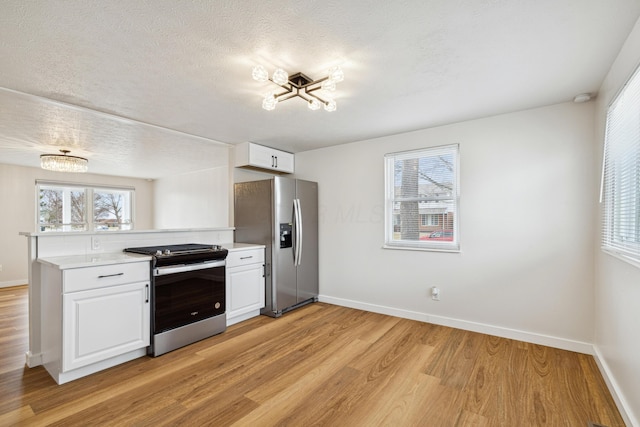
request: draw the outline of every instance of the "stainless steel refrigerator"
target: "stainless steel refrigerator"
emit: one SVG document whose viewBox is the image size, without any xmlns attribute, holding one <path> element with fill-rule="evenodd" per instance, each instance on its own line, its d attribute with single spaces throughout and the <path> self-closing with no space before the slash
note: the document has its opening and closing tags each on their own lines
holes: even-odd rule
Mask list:
<svg viewBox="0 0 640 427">
<path fill-rule="evenodd" d="M 260 313 L 277 318 L 289 310 L 318 300 L 318 183 L 282 177 L 275 177 L 267 180 L 235 183 L 234 193 L 235 241 L 242 243 L 254 243 L 266 245 L 265 264 L 265 306 Z"/>
</svg>

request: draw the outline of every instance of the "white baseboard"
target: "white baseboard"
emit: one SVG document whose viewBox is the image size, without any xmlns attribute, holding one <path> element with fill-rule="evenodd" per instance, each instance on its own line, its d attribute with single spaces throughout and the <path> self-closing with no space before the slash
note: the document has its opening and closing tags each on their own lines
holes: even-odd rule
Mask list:
<svg viewBox="0 0 640 427">
<path fill-rule="evenodd" d="M 511 339 L 592 355 L 593 355 L 593 345 L 589 343 L 572 340 L 501 327 L 480 323 L 417 312 L 345 299 L 332 297 L 324 295 L 319 295 L 319 301 L 321 302 L 378 313 L 445 326 Z"/>
<path fill-rule="evenodd" d="M 30 368 L 31 368 L 42 365 L 43 363 L 42 353 L 34 354 L 30 352 L 32 351 L 28 351 L 25 355 L 26 359 L 26 365 Z"/>
<path fill-rule="evenodd" d="M 57 384 L 61 385 L 66 383 L 86 376 L 118 365 L 147 355 L 147 347 L 138 349 L 116 356 L 78 368 L 65 372 L 60 372 L 57 370 L 60 366 L 58 361 L 51 364 L 44 364 L 45 368 L 53 378 Z"/>
<path fill-rule="evenodd" d="M 22 279 L 18 280 L 14 280 L 10 281 L 0 282 L 0 288 L 11 287 L 15 286 L 24 285 L 28 283 L 28 279 Z"/>
<path fill-rule="evenodd" d="M 607 363 L 597 345 L 594 345 L 594 358 L 609 390 L 624 421 L 627 426 L 640 427 L 640 421 L 634 417 L 632 411 L 618 385 Z"/>
</svg>

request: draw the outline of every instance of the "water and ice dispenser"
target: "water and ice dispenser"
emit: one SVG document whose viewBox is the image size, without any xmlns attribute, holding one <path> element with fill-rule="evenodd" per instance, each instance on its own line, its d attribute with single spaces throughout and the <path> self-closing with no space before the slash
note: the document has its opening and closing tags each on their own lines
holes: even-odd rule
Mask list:
<svg viewBox="0 0 640 427">
<path fill-rule="evenodd" d="M 288 248 L 292 247 L 292 223 L 280 223 L 280 248 Z"/>
</svg>

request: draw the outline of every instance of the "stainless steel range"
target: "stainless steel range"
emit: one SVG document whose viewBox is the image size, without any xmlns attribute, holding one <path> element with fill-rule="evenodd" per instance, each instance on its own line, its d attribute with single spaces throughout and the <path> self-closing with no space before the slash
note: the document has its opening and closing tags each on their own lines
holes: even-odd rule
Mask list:
<svg viewBox="0 0 640 427">
<path fill-rule="evenodd" d="M 154 357 L 222 332 L 226 330 L 225 295 L 225 267 L 228 250 L 216 245 L 188 244 L 141 247 L 123 249 L 127 252 L 149 255 L 153 257 L 151 264 L 152 285 L 151 300 L 152 304 L 151 329 L 151 343 L 148 353 Z"/>
</svg>

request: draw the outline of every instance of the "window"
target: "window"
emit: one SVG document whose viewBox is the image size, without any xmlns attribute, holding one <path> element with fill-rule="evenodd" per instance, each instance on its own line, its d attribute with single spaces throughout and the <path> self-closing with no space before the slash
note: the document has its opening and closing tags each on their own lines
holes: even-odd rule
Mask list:
<svg viewBox="0 0 640 427">
<path fill-rule="evenodd" d="M 640 70 L 638 68 L 610 106 L 607 113 L 603 163 L 603 170 L 601 194 L 601 201 L 603 209 L 602 248 L 640 263 Z"/>
<path fill-rule="evenodd" d="M 42 232 L 58 232 L 112 230 L 129 230 L 133 228 L 132 220 L 134 191 L 132 188 L 121 188 L 91 187 L 74 184 L 47 182 L 36 182 L 38 199 L 38 221 L 37 228 Z"/>
<path fill-rule="evenodd" d="M 421 221 L 421 225 L 424 226 L 437 226 L 438 224 L 438 218 L 443 215 L 436 214 L 420 214 Z"/>
<path fill-rule="evenodd" d="M 61 187 L 42 185 L 39 189 L 39 227 L 41 231 L 86 231 L 86 200 L 84 188 L 66 187 Z"/>
<path fill-rule="evenodd" d="M 385 213 L 385 247 L 396 248 L 454 251 L 459 250 L 458 222 L 458 203 L 459 199 L 458 176 L 458 145 L 444 146 L 407 152 L 393 153 L 385 155 L 385 184 L 386 188 Z"/>
<path fill-rule="evenodd" d="M 93 222 L 95 230 L 126 230 L 131 229 L 131 190 L 102 189 L 93 189 Z"/>
</svg>

